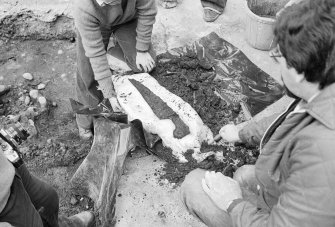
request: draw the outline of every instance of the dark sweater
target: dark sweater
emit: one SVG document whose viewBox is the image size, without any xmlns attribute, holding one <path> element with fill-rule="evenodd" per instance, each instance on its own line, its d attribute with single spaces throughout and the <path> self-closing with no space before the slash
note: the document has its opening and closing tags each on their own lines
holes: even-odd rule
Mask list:
<svg viewBox="0 0 335 227">
<path fill-rule="evenodd" d="M 74 0 L 74 16 L 75 24 L 81 36 L 86 55 L 90 60 L 96 81 L 111 76 L 111 74 L 108 63 L 100 29 L 100 26 L 108 28 L 125 23 L 133 19 L 138 18 L 138 23 L 136 31 L 137 33 L 136 41 L 137 39 L 136 49 L 140 51 L 147 51 L 151 42 L 152 29 L 157 11 L 155 0 L 115 0 L 110 4 L 102 7 L 94 0 Z"/>
</svg>

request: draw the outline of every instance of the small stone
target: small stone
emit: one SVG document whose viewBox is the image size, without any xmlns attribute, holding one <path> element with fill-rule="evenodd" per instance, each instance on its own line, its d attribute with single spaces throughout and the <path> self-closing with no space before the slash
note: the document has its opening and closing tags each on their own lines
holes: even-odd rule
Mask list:
<svg viewBox="0 0 335 227">
<path fill-rule="evenodd" d="M 29 80 L 33 80 L 33 77 L 31 73 L 25 73 L 22 75 L 24 79 Z"/>
<path fill-rule="evenodd" d="M 57 107 L 57 103 L 54 101 L 53 103 L 52 101 L 52 106 L 55 107 Z"/>
<path fill-rule="evenodd" d="M 2 76 L 0 76 L 0 81 L 4 80 L 4 77 Z"/>
<path fill-rule="evenodd" d="M 37 99 L 39 94 L 38 90 L 33 89 L 33 91 L 32 89 L 29 93 L 29 96 L 34 99 Z"/>
<path fill-rule="evenodd" d="M 26 53 L 24 53 L 20 55 L 22 56 L 20 57 L 25 57 L 26 55 Z"/>
<path fill-rule="evenodd" d="M 38 134 L 38 133 L 33 120 L 29 119 L 28 122 L 29 123 L 28 130 L 31 137 L 32 135 L 32 137 Z"/>
<path fill-rule="evenodd" d="M 25 105 L 29 105 L 30 101 L 30 97 L 28 96 L 26 96 L 24 101 L 25 103 Z"/>
<path fill-rule="evenodd" d="M 8 115 L 7 117 L 11 122 L 15 123 L 19 121 L 20 117 L 20 115 Z"/>
<path fill-rule="evenodd" d="M 45 97 L 41 96 L 39 98 L 38 96 L 38 101 L 40 104 L 42 109 L 45 109 L 47 104 L 47 101 Z"/>
<path fill-rule="evenodd" d="M 52 71 L 55 71 L 55 68 L 52 68 Z"/>
<path fill-rule="evenodd" d="M 35 112 L 35 107 L 29 107 L 29 109 L 28 107 L 26 111 L 29 112 Z"/>
<path fill-rule="evenodd" d="M 42 83 L 38 85 L 37 88 L 39 90 L 45 89 L 46 85 Z"/>
<path fill-rule="evenodd" d="M 76 197 L 72 196 L 70 200 L 71 205 L 75 205 L 78 204 L 78 199 L 77 201 Z"/>
<path fill-rule="evenodd" d="M 60 77 L 64 80 L 66 80 L 67 75 L 64 73 L 63 75 L 62 73 Z"/>
<path fill-rule="evenodd" d="M 58 50 L 58 54 L 60 55 L 64 53 L 63 52 L 62 50 Z"/>
<path fill-rule="evenodd" d="M 76 41 L 75 37 L 72 37 L 68 40 L 72 43 L 74 43 Z"/>
<path fill-rule="evenodd" d="M 2 95 L 6 93 L 10 90 L 10 86 L 4 85 L 0 85 L 0 95 Z"/>
<path fill-rule="evenodd" d="M 51 144 L 52 143 L 52 139 L 50 137 L 47 141 L 47 144 Z"/>
<path fill-rule="evenodd" d="M 7 86 L 3 85 L 0 85 L 0 92 L 4 92 L 6 90 Z"/>
<path fill-rule="evenodd" d="M 35 111 L 35 107 L 30 107 L 28 108 L 27 109 L 24 114 L 27 118 L 33 118 L 39 114 L 36 112 Z"/>
<path fill-rule="evenodd" d="M 24 147 L 20 149 L 20 151 L 23 155 L 27 155 L 29 152 L 29 147 Z"/>
</svg>

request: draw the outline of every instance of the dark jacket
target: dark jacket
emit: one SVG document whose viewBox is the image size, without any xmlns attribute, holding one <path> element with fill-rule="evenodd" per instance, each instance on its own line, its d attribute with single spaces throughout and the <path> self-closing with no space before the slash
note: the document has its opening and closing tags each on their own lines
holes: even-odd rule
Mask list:
<svg viewBox="0 0 335 227">
<path fill-rule="evenodd" d="M 301 106 L 304 111 L 293 112 L 298 102 L 293 103 L 286 112 L 279 116 L 266 131 L 261 142 L 261 153 L 256 163 L 256 176 L 260 187 L 258 205 L 257 207 L 246 201 L 239 202 L 230 212 L 234 225 L 244 227 L 279 226 L 286 227 L 299 226 L 314 227 L 318 226 L 327 227 L 335 227 L 335 107 L 335 83 L 322 90 L 320 94 L 311 101 Z M 258 125 L 249 125 L 242 138 L 246 139 L 251 137 L 245 133 L 250 133 L 253 127 L 260 132 Z"/>
</svg>

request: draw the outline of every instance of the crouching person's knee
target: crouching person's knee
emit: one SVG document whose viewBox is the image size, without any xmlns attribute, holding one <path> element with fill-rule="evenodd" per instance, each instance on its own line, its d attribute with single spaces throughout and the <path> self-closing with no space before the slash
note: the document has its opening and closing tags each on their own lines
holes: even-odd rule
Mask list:
<svg viewBox="0 0 335 227">
<path fill-rule="evenodd" d="M 225 212 L 217 207 L 203 189 L 201 182 L 205 175 L 206 171 L 202 169 L 196 169 L 189 173 L 185 178 L 184 182 L 182 183 L 180 191 L 181 195 L 181 199 L 189 212 L 191 214 L 197 218 L 208 226 L 214 227 L 218 226 L 223 227 L 232 227 L 230 216 Z"/>
<path fill-rule="evenodd" d="M 194 198 L 198 198 L 200 194 L 201 195 L 205 195 L 201 185 L 201 181 L 203 177 L 204 179 L 205 173 L 207 171 L 200 169 L 196 169 L 192 171 L 185 177 L 185 178 L 184 182 L 182 184 L 180 189 L 181 199 L 184 204 L 189 211 L 191 212 L 192 208 L 192 203 L 195 203 Z"/>
</svg>

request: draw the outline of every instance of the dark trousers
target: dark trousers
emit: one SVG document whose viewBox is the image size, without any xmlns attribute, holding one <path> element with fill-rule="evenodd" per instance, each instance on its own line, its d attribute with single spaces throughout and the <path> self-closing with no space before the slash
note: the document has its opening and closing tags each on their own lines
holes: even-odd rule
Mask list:
<svg viewBox="0 0 335 227">
<path fill-rule="evenodd" d="M 201 0 L 201 5 L 202 3 L 203 8 L 208 7 L 216 10 L 220 12 L 221 13 L 223 12 L 226 5 L 227 0 Z"/>
<path fill-rule="evenodd" d="M 49 185 L 30 174 L 25 165 L 23 165 L 17 169 L 11 188 L 10 196 L 4 209 L 0 214 L 0 222 L 7 222 L 16 227 L 79 227 L 81 223 L 77 223 L 69 218 L 62 217 L 58 219 L 59 203 L 59 199 L 56 191 Z"/>
<path fill-rule="evenodd" d="M 130 68 L 135 72 L 141 72 L 136 66 L 136 34 L 137 20 L 133 20 L 127 23 L 110 28 L 101 27 L 101 32 L 106 51 L 108 46 L 109 40 L 113 33 L 117 43 L 117 44 L 108 51 L 109 54 L 127 63 Z M 91 64 L 88 57 L 86 57 L 80 34 L 77 31 L 77 82 L 76 89 L 78 101 L 88 106 L 95 106 L 101 102 L 103 98 L 102 92 L 97 89 L 99 83 L 94 79 L 94 75 Z M 91 129 L 93 126 L 93 120 L 92 116 L 84 115 L 77 115 L 76 118 L 78 126 L 85 129 Z M 154 59 L 155 54 L 151 46 L 149 52 Z"/>
</svg>

